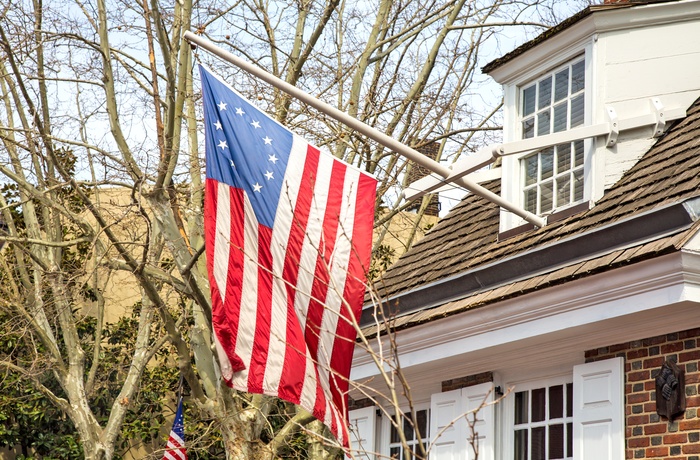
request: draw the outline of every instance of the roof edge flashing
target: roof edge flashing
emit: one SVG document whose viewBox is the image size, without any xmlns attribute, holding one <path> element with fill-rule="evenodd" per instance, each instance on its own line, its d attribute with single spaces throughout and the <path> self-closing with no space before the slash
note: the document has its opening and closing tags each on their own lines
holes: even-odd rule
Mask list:
<svg viewBox="0 0 700 460">
<path fill-rule="evenodd" d="M 505 283 L 534 276 L 550 269 L 620 248 L 633 243 L 639 244 L 684 230 L 700 218 L 700 196 L 653 209 L 560 241 L 514 255 L 442 280 L 380 300 L 384 304 L 398 316 L 435 307 L 451 301 L 460 299 L 484 289 L 494 288 Z M 366 304 L 359 324 L 366 325 L 372 318 L 374 309 L 371 304 Z M 585 245 L 580 241 L 585 238 Z"/>
<path fill-rule="evenodd" d="M 688 214 L 692 221 L 695 222 L 700 218 L 700 197 L 697 197 L 686 200 L 684 203 L 683 201 L 683 206 Z"/>
</svg>

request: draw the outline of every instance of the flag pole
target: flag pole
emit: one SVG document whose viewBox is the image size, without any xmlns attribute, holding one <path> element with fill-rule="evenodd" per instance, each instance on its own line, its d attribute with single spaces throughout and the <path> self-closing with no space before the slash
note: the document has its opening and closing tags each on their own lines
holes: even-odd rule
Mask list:
<svg viewBox="0 0 700 460">
<path fill-rule="evenodd" d="M 208 40 L 187 30 L 184 35 L 184 39 L 205 49 L 215 55 L 279 89 L 366 136 L 387 148 L 401 155 L 446 179 L 452 174 L 452 170 L 444 165 L 422 154 L 416 150 L 394 139 L 382 132 L 352 117 L 346 113 L 314 97 L 281 79 L 219 47 Z M 545 226 L 545 220 L 517 206 L 466 177 L 453 179 L 458 184 L 475 194 L 489 200 L 524 219 L 528 222 L 538 227 Z"/>
</svg>

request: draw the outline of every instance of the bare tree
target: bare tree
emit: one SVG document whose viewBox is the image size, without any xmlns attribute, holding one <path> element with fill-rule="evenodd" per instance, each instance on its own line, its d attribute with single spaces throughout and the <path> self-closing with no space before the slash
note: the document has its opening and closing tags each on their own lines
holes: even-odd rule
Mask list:
<svg viewBox="0 0 700 460">
<path fill-rule="evenodd" d="M 0 206 L 5 227 L 1 232 L 3 297 L 0 308 L 13 318 L 29 352 L 21 361 L 2 357 L 2 370 L 25 377 L 74 423 L 86 459 L 112 459 L 128 412 L 147 367 L 167 345 L 175 358 L 159 362 L 176 366 L 185 379 L 198 410 L 216 423 L 229 459 L 271 458 L 288 448 L 288 441 L 314 419 L 304 411 L 287 409 L 285 422 L 273 427 L 267 417 L 279 406 L 272 398 L 240 394 L 220 384 L 211 343 L 211 309 L 202 235 L 203 163 L 199 95 L 192 69 L 197 61 L 210 65 L 289 127 L 347 161 L 374 174 L 381 180 L 378 207 L 385 206 L 384 223 L 401 210 L 397 195 L 411 165 L 387 150 L 202 53 L 193 53 L 181 36 L 192 29 L 248 58 L 274 73 L 412 146 L 439 142 L 438 160 L 453 161 L 494 134 L 494 107 L 484 107 L 478 96 L 482 46 L 505 25 L 518 23 L 531 3 L 506 0 L 483 2 L 419 0 L 382 0 L 377 6 L 343 0 L 279 2 L 244 0 L 228 3 L 215 0 L 139 1 L 25 0 L 4 6 L 0 22 L 0 175 L 4 186 Z M 97 418 L 94 407 L 95 386 L 111 349 L 103 346 L 109 316 L 130 311 L 137 304 L 134 346 L 107 417 Z M 90 354 L 85 351 L 80 326 L 87 316 L 96 318 Z"/>
</svg>

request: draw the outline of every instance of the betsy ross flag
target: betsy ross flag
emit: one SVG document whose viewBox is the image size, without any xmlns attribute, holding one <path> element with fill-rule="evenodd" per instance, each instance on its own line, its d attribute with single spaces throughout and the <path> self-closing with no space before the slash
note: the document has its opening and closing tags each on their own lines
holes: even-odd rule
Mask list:
<svg viewBox="0 0 700 460">
<path fill-rule="evenodd" d="M 184 438 L 183 406 L 182 397 L 180 397 L 176 414 L 164 455 L 162 460 L 187 460 L 187 457 Z"/>
<path fill-rule="evenodd" d="M 347 407 L 348 380 L 356 334 L 351 318 L 359 318 L 365 289 L 365 276 L 370 260 L 376 182 L 374 178 L 318 150 L 260 111 L 219 78 L 200 66 L 204 107 L 206 154 L 205 231 L 208 270 L 211 286 L 215 339 L 224 379 L 231 387 L 245 392 L 272 395 L 301 406 L 327 425 L 342 445 L 348 446 Z"/>
</svg>

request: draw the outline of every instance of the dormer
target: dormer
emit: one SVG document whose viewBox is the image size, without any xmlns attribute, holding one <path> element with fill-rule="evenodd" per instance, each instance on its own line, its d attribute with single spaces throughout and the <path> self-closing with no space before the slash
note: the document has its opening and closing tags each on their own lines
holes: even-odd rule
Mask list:
<svg viewBox="0 0 700 460">
<path fill-rule="evenodd" d="M 486 65 L 483 70 L 504 87 L 504 145 L 517 152 L 503 156 L 501 193 L 503 198 L 535 214 L 552 219 L 592 206 L 651 146 L 672 120 L 683 117 L 687 108 L 700 96 L 700 0 L 623 2 L 591 6 L 505 56 Z M 526 223 L 522 218 L 501 209 L 500 232 L 509 232 Z M 525 151 L 517 148 L 518 144 L 536 148 Z"/>
</svg>

